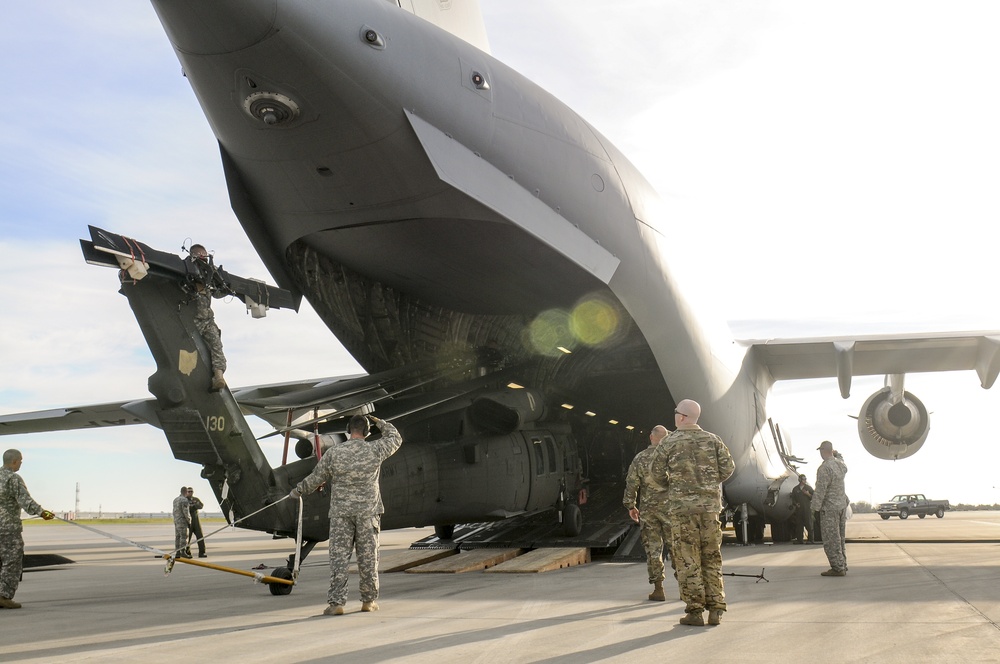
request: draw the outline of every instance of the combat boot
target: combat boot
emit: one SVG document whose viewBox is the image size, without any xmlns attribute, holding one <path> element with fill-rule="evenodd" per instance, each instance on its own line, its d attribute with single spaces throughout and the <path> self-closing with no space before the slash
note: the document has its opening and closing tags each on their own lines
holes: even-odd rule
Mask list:
<svg viewBox="0 0 1000 664">
<path fill-rule="evenodd" d="M 323 612 L 324 615 L 344 615 L 344 606 L 340 605 L 330 604 Z"/>
<path fill-rule="evenodd" d="M 648 599 L 652 601 L 665 601 L 665 596 L 663 588 L 662 581 L 656 581 L 654 586 L 654 590 L 648 595 Z"/>
<path fill-rule="evenodd" d="M 379 610 L 378 604 L 374 600 L 369 602 L 362 602 L 361 612 L 371 612 Z"/>
<path fill-rule="evenodd" d="M 211 384 L 211 391 L 219 391 L 227 387 L 227 384 L 224 378 L 222 369 L 214 369 L 213 376 Z"/>
<path fill-rule="evenodd" d="M 704 626 L 705 624 L 701 610 L 696 612 L 688 612 L 679 620 L 679 624 L 691 626 Z"/>
<path fill-rule="evenodd" d="M 841 577 L 846 576 L 846 570 L 837 570 L 832 568 L 820 574 L 823 576 L 828 576 Z"/>
<path fill-rule="evenodd" d="M 721 609 L 710 609 L 708 619 L 708 625 L 717 625 L 721 624 L 721 618 L 724 611 Z"/>
<path fill-rule="evenodd" d="M 0 597 L 0 608 L 11 609 L 17 609 L 21 608 L 21 604 L 17 602 L 12 599 L 4 597 Z"/>
</svg>

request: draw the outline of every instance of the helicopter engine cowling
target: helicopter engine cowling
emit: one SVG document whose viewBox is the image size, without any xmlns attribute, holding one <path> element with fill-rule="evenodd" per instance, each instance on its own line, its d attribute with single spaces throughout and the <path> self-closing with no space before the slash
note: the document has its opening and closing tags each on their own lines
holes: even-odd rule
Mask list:
<svg viewBox="0 0 1000 664">
<path fill-rule="evenodd" d="M 894 460 L 909 457 L 918 451 L 926 439 L 929 431 L 929 415 L 921 401 L 911 393 L 906 391 L 902 392 L 902 398 L 894 401 L 891 388 L 887 386 L 872 394 L 865 402 L 858 417 L 858 429 L 861 440 L 865 448 L 871 455 L 881 459 Z"/>
<path fill-rule="evenodd" d="M 469 419 L 475 427 L 481 431 L 497 434 L 514 432 L 527 424 L 543 419 L 546 413 L 544 400 L 539 393 L 529 389 L 520 389 L 492 393 L 475 399 L 468 410 Z"/>
</svg>

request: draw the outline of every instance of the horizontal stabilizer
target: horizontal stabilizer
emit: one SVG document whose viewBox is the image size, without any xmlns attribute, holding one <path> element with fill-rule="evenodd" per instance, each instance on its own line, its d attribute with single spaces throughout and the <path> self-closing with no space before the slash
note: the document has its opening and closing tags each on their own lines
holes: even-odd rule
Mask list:
<svg viewBox="0 0 1000 664">
<path fill-rule="evenodd" d="M 125 401 L 85 406 L 53 409 L 31 412 L 0 415 L 0 435 L 9 435 L 83 429 L 147 423 L 122 409 Z"/>
<path fill-rule="evenodd" d="M 191 262 L 177 255 L 156 250 L 143 243 L 125 236 L 89 226 L 91 241 L 81 240 L 81 246 L 85 260 L 92 264 L 127 270 L 130 263 L 141 265 L 142 276 L 135 275 L 129 270 L 130 278 L 141 279 L 146 273 L 186 283 L 199 275 Z M 254 279 L 241 277 L 227 272 L 221 267 L 213 266 L 218 284 L 224 291 L 241 298 L 251 307 L 297 309 L 299 302 L 291 292 Z"/>
</svg>

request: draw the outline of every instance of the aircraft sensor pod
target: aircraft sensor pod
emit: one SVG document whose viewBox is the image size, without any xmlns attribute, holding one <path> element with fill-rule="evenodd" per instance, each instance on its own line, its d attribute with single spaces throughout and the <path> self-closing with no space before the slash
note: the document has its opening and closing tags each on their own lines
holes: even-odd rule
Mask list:
<svg viewBox="0 0 1000 664">
<path fill-rule="evenodd" d="M 299 106 L 291 99 L 283 94 L 271 92 L 256 92 L 246 97 L 243 104 L 244 110 L 254 119 L 262 121 L 265 125 L 272 126 L 287 125 L 299 115 Z"/>
<path fill-rule="evenodd" d="M 488 82 L 484 76 L 478 71 L 474 71 L 471 76 L 471 82 L 477 89 L 482 90 L 490 90 L 490 86 Z"/>
<path fill-rule="evenodd" d="M 378 50 L 383 50 L 386 45 L 382 36 L 374 29 L 368 26 L 362 26 L 360 34 L 363 41 L 370 46 Z"/>
</svg>

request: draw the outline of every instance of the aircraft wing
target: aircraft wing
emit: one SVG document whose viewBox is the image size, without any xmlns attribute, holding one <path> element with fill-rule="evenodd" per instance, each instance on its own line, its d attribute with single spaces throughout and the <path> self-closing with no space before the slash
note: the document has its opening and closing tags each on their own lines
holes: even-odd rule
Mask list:
<svg viewBox="0 0 1000 664">
<path fill-rule="evenodd" d="M 850 394 L 851 377 L 855 375 L 885 375 L 940 371 L 975 370 L 984 389 L 990 389 L 1000 373 L 1000 331 L 981 331 L 975 332 L 925 333 L 905 335 L 882 335 L 788 339 L 740 340 L 740 344 L 747 346 L 760 364 L 767 368 L 775 380 L 837 377 L 842 397 L 847 398 Z"/>
</svg>

